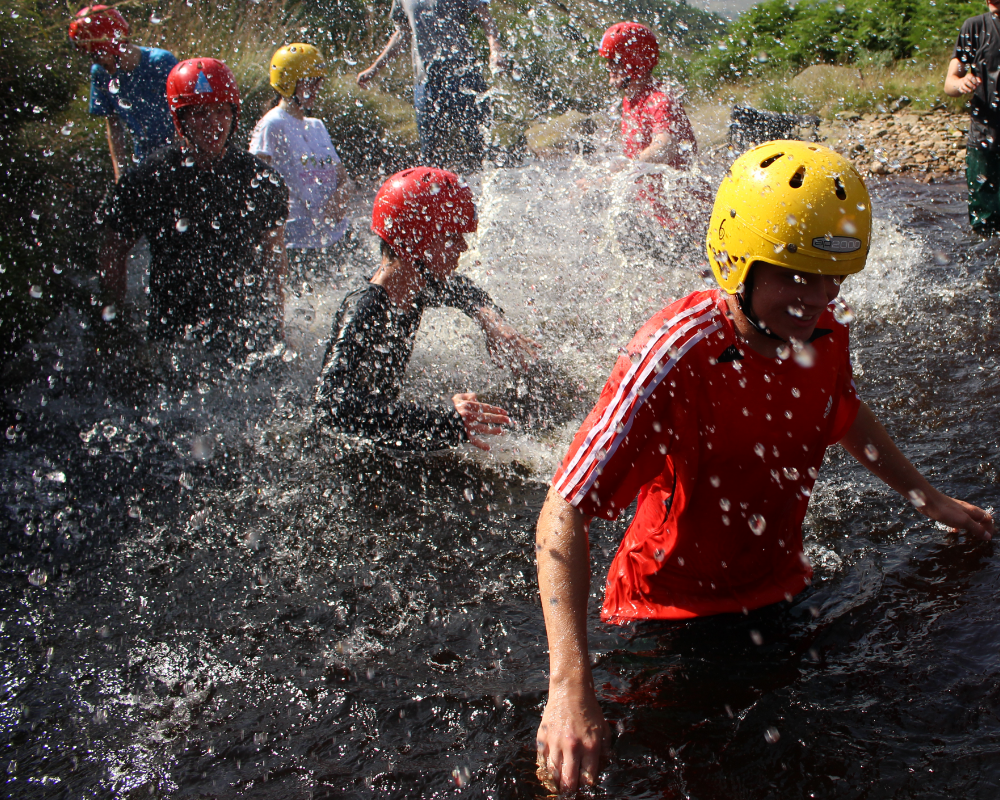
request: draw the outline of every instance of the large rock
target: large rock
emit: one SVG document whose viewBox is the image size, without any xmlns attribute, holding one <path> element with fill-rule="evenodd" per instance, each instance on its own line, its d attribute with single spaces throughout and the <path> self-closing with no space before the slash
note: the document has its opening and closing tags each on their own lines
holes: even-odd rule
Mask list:
<svg viewBox="0 0 1000 800">
<path fill-rule="evenodd" d="M 808 67 L 793 78 L 790 83 L 791 89 L 800 95 L 822 95 L 827 94 L 832 90 L 841 93 L 847 91 L 864 89 L 864 79 L 859 69 L 849 67 L 819 64 Z"/>
<path fill-rule="evenodd" d="M 528 148 L 537 156 L 553 155 L 558 153 L 579 151 L 588 152 L 593 148 L 592 137 L 596 130 L 596 122 L 589 116 L 575 110 L 568 110 L 564 114 L 553 117 L 545 122 L 537 123 L 529 127 L 525 133 Z"/>
</svg>

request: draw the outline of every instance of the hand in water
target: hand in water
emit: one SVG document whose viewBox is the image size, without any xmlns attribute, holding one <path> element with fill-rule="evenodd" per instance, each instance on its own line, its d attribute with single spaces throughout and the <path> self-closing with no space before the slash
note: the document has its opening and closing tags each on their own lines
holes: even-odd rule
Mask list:
<svg viewBox="0 0 1000 800">
<path fill-rule="evenodd" d="M 475 435 L 495 435 L 503 433 L 503 428 L 498 426 L 510 423 L 510 419 L 505 409 L 478 402 L 476 393 L 460 393 L 453 396 L 452 401 L 457 412 L 462 418 L 469 441 L 472 445 L 489 452 L 490 446 L 484 441 Z"/>
<path fill-rule="evenodd" d="M 537 751 L 538 777 L 549 791 L 572 793 L 581 785 L 593 785 L 598 775 L 601 757 L 606 752 L 610 738 L 610 730 L 592 690 L 588 687 L 555 689 L 550 681 L 549 697 L 537 735 Z"/>
<path fill-rule="evenodd" d="M 917 506 L 918 510 L 930 518 L 954 530 L 964 530 L 976 538 L 986 541 L 991 540 L 996 531 L 994 519 L 990 513 L 971 504 L 948 496 L 934 489 L 925 499 L 924 504 Z"/>
</svg>

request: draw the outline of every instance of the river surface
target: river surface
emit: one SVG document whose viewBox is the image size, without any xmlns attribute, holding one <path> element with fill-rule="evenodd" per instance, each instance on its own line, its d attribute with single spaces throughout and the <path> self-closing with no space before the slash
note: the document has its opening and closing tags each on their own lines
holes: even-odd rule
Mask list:
<svg viewBox="0 0 1000 800">
<path fill-rule="evenodd" d="M 427 456 L 376 450 L 361 441 L 318 433 L 311 425 L 310 400 L 332 314 L 344 294 L 374 268 L 376 247 L 363 222 L 371 191 L 355 202 L 359 245 L 328 273 L 295 275 L 288 296 L 288 349 L 243 363 L 228 363 L 189 344 L 164 352 L 138 346 L 123 354 L 96 338 L 86 317 L 66 312 L 26 352 L 3 394 L 0 487 L 0 765 L 10 798 L 544 798 L 535 773 L 535 733 L 547 692 L 547 649 L 534 572 L 534 526 L 549 478 L 616 358 L 643 319 L 675 297 L 704 286 L 702 235 L 708 211 L 666 180 L 694 217 L 677 243 L 634 214 L 627 176 L 581 190 L 576 181 L 601 179 L 604 165 L 577 160 L 491 171 L 474 182 L 482 222 L 461 268 L 488 289 L 514 325 L 540 341 L 546 354 L 535 372 L 517 377 L 492 365 L 475 326 L 454 310 L 427 312 L 409 371 L 406 394 L 444 402 L 456 391 L 474 390 L 510 409 L 518 425 L 486 455 L 470 448 Z M 1000 786 L 1000 565 L 992 544 L 968 543 L 929 522 L 835 447 L 829 452 L 805 523 L 806 549 L 816 568 L 815 584 L 786 607 L 636 633 L 603 626 L 597 618 L 606 570 L 628 520 L 594 525 L 590 640 L 601 702 L 616 736 L 593 797 L 616 798 L 991 798 Z M 900 180 L 874 184 L 875 238 L 867 270 L 846 282 L 844 295 L 856 314 L 852 337 L 858 388 L 911 458 L 941 488 L 990 509 L 998 505 L 998 243 L 975 240 L 965 221 L 964 189 L 959 181 L 927 186 Z M 713 190 L 721 173 L 708 170 L 702 179 Z"/>
</svg>

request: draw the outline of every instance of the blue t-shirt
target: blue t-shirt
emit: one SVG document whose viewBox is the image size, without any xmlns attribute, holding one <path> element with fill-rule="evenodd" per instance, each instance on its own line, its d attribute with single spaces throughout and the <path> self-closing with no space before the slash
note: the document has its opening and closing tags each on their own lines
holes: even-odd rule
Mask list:
<svg viewBox="0 0 1000 800">
<path fill-rule="evenodd" d="M 153 151 L 173 141 L 174 126 L 166 99 L 166 81 L 171 69 L 178 63 L 174 55 L 164 49 L 139 47 L 141 57 L 139 65 L 130 73 L 120 69 L 113 76 L 98 64 L 92 64 L 89 112 L 95 116 L 117 115 L 131 133 L 135 158 L 142 160 Z"/>
</svg>

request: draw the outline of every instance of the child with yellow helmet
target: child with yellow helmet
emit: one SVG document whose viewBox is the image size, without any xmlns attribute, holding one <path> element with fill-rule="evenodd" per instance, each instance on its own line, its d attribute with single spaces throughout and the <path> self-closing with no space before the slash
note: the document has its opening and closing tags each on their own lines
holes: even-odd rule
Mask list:
<svg viewBox="0 0 1000 800">
<path fill-rule="evenodd" d="M 707 240 L 708 257 L 720 290 L 698 291 L 666 307 L 642 328 L 617 363 L 597 405 L 579 431 L 555 477 L 539 519 L 536 544 L 539 586 L 550 648 L 550 691 L 537 739 L 540 774 L 567 792 L 594 781 L 610 733 L 594 691 L 587 645 L 587 602 L 590 586 L 588 528 L 592 516 L 615 519 L 638 496 L 637 511 L 609 570 L 602 620 L 618 624 L 744 612 L 792 598 L 808 584 L 813 571 L 803 551 L 801 524 L 827 447 L 837 443 L 931 519 L 989 541 L 996 529 L 990 513 L 934 489 L 901 452 L 854 388 L 847 326 L 832 308 L 845 277 L 864 268 L 871 240 L 871 211 L 868 190 L 851 163 L 826 147 L 799 142 L 768 142 L 738 158 L 717 192 Z"/>
<path fill-rule="evenodd" d="M 260 119 L 251 136 L 249 151 L 281 173 L 290 191 L 289 219 L 286 224 L 286 245 L 294 258 L 334 245 L 342 240 L 348 225 L 344 210 L 350 181 L 323 121 L 305 115 L 314 105 L 328 69 L 322 54 L 313 44 L 293 43 L 279 48 L 272 57 L 270 67 L 270 84 L 278 95 L 278 103 Z"/>
</svg>

